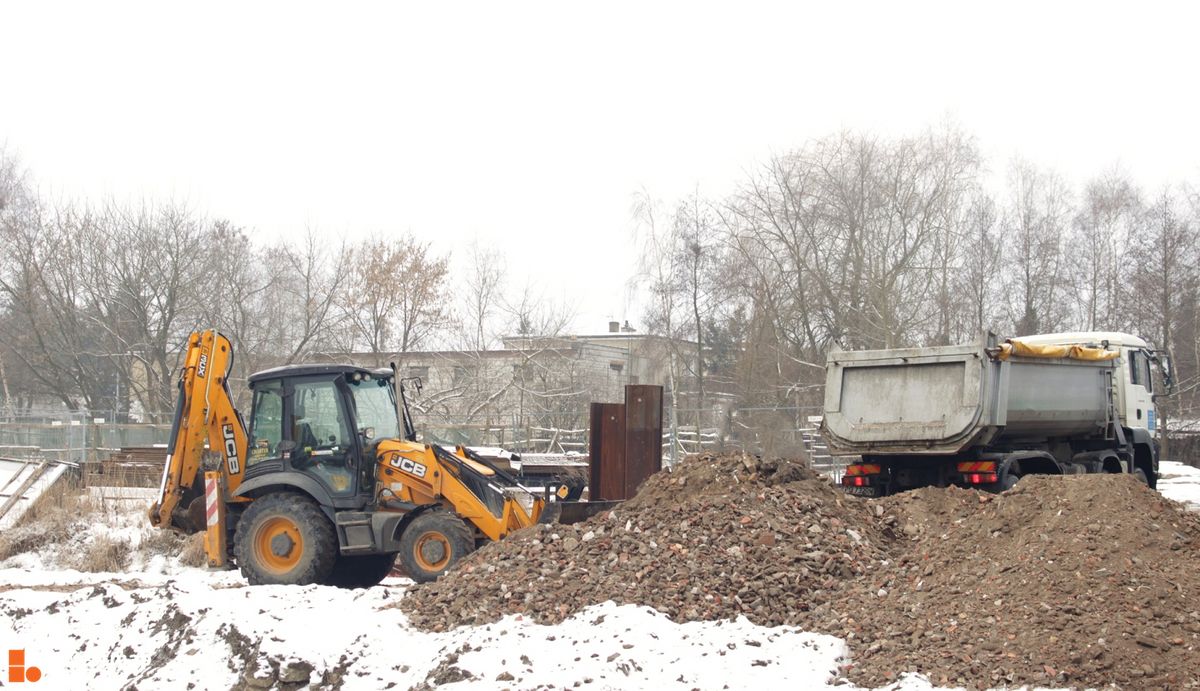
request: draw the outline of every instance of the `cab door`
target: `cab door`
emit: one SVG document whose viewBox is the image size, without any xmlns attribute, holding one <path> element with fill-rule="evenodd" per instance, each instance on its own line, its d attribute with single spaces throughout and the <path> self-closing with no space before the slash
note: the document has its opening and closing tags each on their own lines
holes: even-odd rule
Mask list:
<svg viewBox="0 0 1200 691">
<path fill-rule="evenodd" d="M 285 433 L 292 442 L 291 465 L 293 469 L 310 475 L 326 486 L 334 497 L 349 497 L 357 492 L 357 470 L 359 466 L 359 450 L 350 412 L 337 378 L 318 379 L 297 379 L 290 384 L 285 411 Z"/>
<path fill-rule="evenodd" d="M 1125 399 L 1125 424 L 1131 428 L 1145 428 L 1153 435 L 1157 435 L 1158 423 L 1153 398 L 1153 382 L 1150 358 L 1146 351 L 1139 349 L 1130 349 L 1125 376 L 1129 379 Z"/>
<path fill-rule="evenodd" d="M 286 450 L 284 443 L 284 424 L 285 388 L 283 380 L 270 380 L 257 383 L 254 388 L 251 420 L 248 432 L 247 477 L 252 477 L 260 472 L 269 472 L 281 470 Z"/>
</svg>

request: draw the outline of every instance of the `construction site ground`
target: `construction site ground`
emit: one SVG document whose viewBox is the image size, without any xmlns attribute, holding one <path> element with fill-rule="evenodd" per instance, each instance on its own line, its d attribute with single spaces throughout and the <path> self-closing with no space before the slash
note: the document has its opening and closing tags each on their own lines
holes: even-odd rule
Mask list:
<svg viewBox="0 0 1200 691">
<path fill-rule="evenodd" d="M 71 536 L 56 540 L 17 531 L 0 536 L 25 548 L 0 560 L 0 637 L 40 671 L 39 689 L 414 688 L 788 688 L 1200 687 L 1200 470 L 1164 462 L 1160 496 L 1124 477 L 1030 478 L 1000 497 L 961 489 L 925 490 L 876 501 L 846 497 L 797 464 L 735 456 L 696 458 L 673 473 L 653 477 L 637 498 L 584 524 L 534 529 L 473 554 L 455 573 L 429 586 L 391 577 L 379 587 L 349 591 L 326 587 L 249 587 L 236 572 L 195 568 L 195 541 L 167 540 L 142 525 L 147 496 L 90 497 L 91 508 L 41 532 Z"/>
</svg>

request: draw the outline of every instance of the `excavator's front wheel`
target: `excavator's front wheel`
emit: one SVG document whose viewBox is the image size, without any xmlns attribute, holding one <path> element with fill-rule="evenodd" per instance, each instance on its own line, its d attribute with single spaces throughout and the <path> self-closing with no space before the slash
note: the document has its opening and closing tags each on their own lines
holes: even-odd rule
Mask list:
<svg viewBox="0 0 1200 691">
<path fill-rule="evenodd" d="M 400 538 L 399 561 L 407 575 L 419 583 L 432 582 L 474 549 L 474 538 L 471 530 L 462 519 L 443 510 L 431 510 L 416 517 L 406 526 Z"/>
<path fill-rule="evenodd" d="M 338 545 L 333 526 L 315 502 L 299 494 L 284 492 L 265 495 L 251 502 L 238 521 L 234 539 L 234 555 L 241 572 L 251 585 L 276 584 L 301 585 L 325 582 L 333 569 L 338 553 Z"/>
</svg>

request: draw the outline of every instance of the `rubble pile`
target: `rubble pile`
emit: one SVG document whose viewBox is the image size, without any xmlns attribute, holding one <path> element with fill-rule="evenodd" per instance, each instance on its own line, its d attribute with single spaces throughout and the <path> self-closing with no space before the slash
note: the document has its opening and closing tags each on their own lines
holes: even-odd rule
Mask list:
<svg viewBox="0 0 1200 691">
<path fill-rule="evenodd" d="M 652 607 L 681 622 L 744 616 L 761 626 L 786 624 L 846 638 L 852 653 L 840 674 L 863 687 L 888 684 L 907 671 L 925 674 L 936 684 L 976 688 L 1021 686 L 1161 688 L 1200 687 L 1200 517 L 1127 476 L 1028 477 L 1002 496 L 956 488 L 929 488 L 874 501 L 845 496 L 797 462 L 740 455 L 700 455 L 651 478 L 633 500 L 576 526 L 538 526 L 481 549 L 436 583 L 415 587 L 399 604 L 416 626 L 439 631 L 519 613 L 541 623 L 557 623 L 585 607 L 608 600 Z"/>
<path fill-rule="evenodd" d="M 832 602 L 818 604 L 810 615 L 808 628 L 848 638 L 854 655 L 847 675 L 858 684 L 873 686 L 891 682 L 899 672 L 922 672 L 935 683 L 976 687 L 1073 687 L 1174 688 L 1200 685 L 1200 517 L 1125 475 L 1091 475 L 1074 477 L 1030 476 L 1002 496 L 955 488 L 918 490 L 877 501 L 886 510 L 882 522 L 904 546 L 901 556 L 888 562 L 870 565 L 866 577 L 847 581 Z"/>
<path fill-rule="evenodd" d="M 843 495 L 798 462 L 759 459 L 751 455 L 702 455 L 687 459 L 671 472 L 661 472 L 649 479 L 634 498 L 614 510 L 577 524 L 538 526 L 482 548 L 436 582 L 416 587 L 400 604 L 415 624 L 435 631 L 492 621 L 517 612 L 543 623 L 557 623 L 585 607 L 607 601 L 651 606 L 678 621 L 722 619 L 744 615 L 757 624 L 771 625 L 800 623 L 808 610 L 830 599 L 842 582 L 864 574 L 868 565 L 884 557 L 885 540 L 875 530 L 869 504 Z"/>
</svg>

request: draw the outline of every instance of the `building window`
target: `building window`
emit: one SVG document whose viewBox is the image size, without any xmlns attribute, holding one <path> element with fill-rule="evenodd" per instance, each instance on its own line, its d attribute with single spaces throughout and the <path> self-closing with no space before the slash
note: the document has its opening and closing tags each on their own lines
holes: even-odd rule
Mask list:
<svg viewBox="0 0 1200 691">
<path fill-rule="evenodd" d="M 462 386 L 469 382 L 471 378 L 471 368 L 463 365 L 454 365 L 452 372 L 452 386 Z"/>
<path fill-rule="evenodd" d="M 428 378 L 429 374 L 429 366 L 409 366 L 407 369 L 407 377 L 418 377 L 424 380 Z"/>
</svg>

